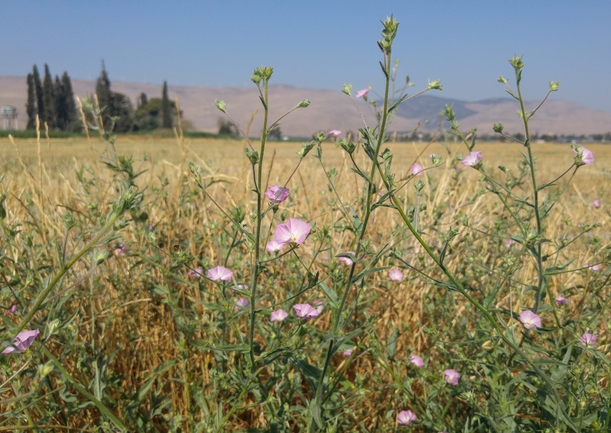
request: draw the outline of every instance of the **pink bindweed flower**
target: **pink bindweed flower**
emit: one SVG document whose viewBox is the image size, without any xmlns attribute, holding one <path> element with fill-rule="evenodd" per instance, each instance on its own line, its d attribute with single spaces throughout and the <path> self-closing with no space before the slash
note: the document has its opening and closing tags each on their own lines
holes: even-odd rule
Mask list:
<svg viewBox="0 0 611 433">
<path fill-rule="evenodd" d="M 318 309 L 314 307 L 309 304 L 294 304 L 293 308 L 297 317 L 306 320 L 311 319 L 316 317 L 321 313 Z"/>
<path fill-rule="evenodd" d="M 312 302 L 312 306 L 317 310 L 319 314 L 323 311 L 324 307 L 324 305 L 322 301 L 318 300 Z"/>
<path fill-rule="evenodd" d="M 14 340 L 13 345 L 9 346 L 2 351 L 2 354 L 21 353 L 28 349 L 32 344 L 35 338 L 39 335 L 40 331 L 37 329 L 33 330 L 29 330 L 19 332 Z"/>
<path fill-rule="evenodd" d="M 336 138 L 340 136 L 342 132 L 341 130 L 330 130 L 328 133 L 328 135 L 334 138 Z"/>
<path fill-rule="evenodd" d="M 227 281 L 231 279 L 233 275 L 232 271 L 222 266 L 217 266 L 207 271 L 206 276 L 210 279 L 214 281 Z"/>
<path fill-rule="evenodd" d="M 505 241 L 505 248 L 509 249 L 510 248 L 515 244 L 515 241 L 513 239 L 509 239 Z"/>
<path fill-rule="evenodd" d="M 289 189 L 281 186 L 269 186 L 265 192 L 265 196 L 274 204 L 280 204 L 288 198 L 289 194 Z"/>
<path fill-rule="evenodd" d="M 462 164 L 472 167 L 477 168 L 480 166 L 482 159 L 482 152 L 480 151 L 473 151 L 475 152 L 471 152 L 462 160 Z"/>
<path fill-rule="evenodd" d="M 425 365 L 424 364 L 423 359 L 419 356 L 415 354 L 412 353 L 410 356 L 410 360 L 409 362 L 417 367 L 421 367 Z"/>
<path fill-rule="evenodd" d="M 201 267 L 197 267 L 197 268 L 189 270 L 187 273 L 188 277 L 193 278 L 198 278 L 204 275 L 204 271 Z"/>
<path fill-rule="evenodd" d="M 586 332 L 581 336 L 580 341 L 580 342 L 583 346 L 588 347 L 595 348 L 598 335 L 597 333 L 592 334 L 588 332 Z M 589 331 L 589 328 L 586 330 Z"/>
<path fill-rule="evenodd" d="M 366 97 L 370 91 L 369 89 L 362 89 L 356 93 L 356 98 L 359 98 Z"/>
<path fill-rule="evenodd" d="M 405 411 L 401 411 L 397 416 L 397 423 L 400 425 L 406 425 L 408 426 L 418 419 L 417 418 L 417 417 L 413 411 L 409 410 Z"/>
<path fill-rule="evenodd" d="M 530 329 L 534 327 L 540 328 L 542 327 L 541 318 L 536 314 L 529 310 L 525 310 L 520 314 L 519 319 L 523 324 L 526 329 Z"/>
<path fill-rule="evenodd" d="M 117 256 L 124 255 L 127 251 L 127 247 L 123 244 L 119 244 L 114 250 L 114 252 Z"/>
<path fill-rule="evenodd" d="M 587 165 L 591 165 L 594 161 L 594 157 L 593 152 L 586 148 L 580 145 L 571 145 L 572 148 L 575 154 L 575 162 L 577 166 Z"/>
<path fill-rule="evenodd" d="M 283 249 L 285 244 L 283 243 L 278 243 L 275 239 L 271 239 L 266 245 L 266 250 L 270 253 L 278 252 L 282 250 Z"/>
<path fill-rule="evenodd" d="M 444 370 L 444 380 L 449 384 L 454 386 L 458 385 L 459 380 L 461 376 L 458 372 L 453 369 L 446 369 L 448 370 Z"/>
<path fill-rule="evenodd" d="M 17 309 L 17 305 L 15 304 L 8 309 L 6 314 L 9 315 L 13 314 L 15 313 Z"/>
<path fill-rule="evenodd" d="M 250 303 L 248 299 L 244 297 L 237 299 L 234 309 L 234 310 L 239 311 L 237 310 L 247 309 L 250 305 Z"/>
<path fill-rule="evenodd" d="M 421 165 L 416 162 L 417 163 L 412 164 L 410 168 L 410 172 L 415 176 L 419 176 L 423 174 L 424 169 Z"/>
<path fill-rule="evenodd" d="M 591 205 L 595 208 L 599 208 L 601 205 L 601 201 L 598 199 L 596 199 L 592 201 Z"/>
<path fill-rule="evenodd" d="M 555 300 L 558 305 L 562 305 L 570 303 L 568 302 L 570 301 L 566 298 L 561 296 L 557 296 L 555 299 Z"/>
<path fill-rule="evenodd" d="M 271 313 L 270 317 L 270 321 L 273 322 L 281 322 L 285 320 L 288 316 L 288 313 L 286 312 L 282 309 L 279 309 Z"/>
<path fill-rule="evenodd" d="M 349 357 L 353 354 L 354 350 L 354 347 L 352 347 L 342 352 L 342 355 L 345 357 Z"/>
<path fill-rule="evenodd" d="M 397 268 L 392 268 L 388 273 L 388 277 L 391 281 L 396 282 L 402 282 L 402 281 L 404 277 L 403 273 Z"/>
<path fill-rule="evenodd" d="M 285 223 L 279 224 L 275 230 L 274 236 L 276 241 L 281 244 L 290 243 L 295 243 L 300 245 L 304 242 L 311 230 L 311 226 L 303 220 L 295 218 L 291 218 Z"/>
<path fill-rule="evenodd" d="M 354 262 L 354 260 L 348 257 L 337 257 L 338 260 L 343 263 L 351 267 Z M 356 253 L 353 251 L 349 251 L 345 254 L 349 254 L 353 255 Z"/>
<path fill-rule="evenodd" d="M 592 265 L 586 264 L 582 267 L 585 269 L 588 269 L 595 272 L 599 272 L 601 269 L 600 265 Z"/>
</svg>

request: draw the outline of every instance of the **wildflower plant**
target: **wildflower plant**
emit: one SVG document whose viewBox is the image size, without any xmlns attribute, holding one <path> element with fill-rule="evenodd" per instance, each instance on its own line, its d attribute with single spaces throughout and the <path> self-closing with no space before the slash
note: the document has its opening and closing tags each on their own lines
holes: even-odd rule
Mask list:
<svg viewBox="0 0 611 433">
<path fill-rule="evenodd" d="M 521 138 L 498 122 L 491 128 L 523 153 L 516 169 L 489 164 L 489 154 L 478 149 L 477 130 L 462 131 L 451 106 L 442 111 L 450 127 L 443 143 L 448 155 L 426 152 L 407 162 L 393 155 L 389 126 L 401 105 L 423 93 L 443 89 L 438 79 L 413 94 L 406 93 L 412 85 L 408 76 L 401 86 L 393 49 L 400 23 L 392 16 L 382 21 L 382 34 L 377 43 L 384 85 L 380 95 L 371 87 L 355 92 L 348 83 L 340 89 L 352 102 L 363 124 L 356 137 L 338 130 L 320 131 L 293 153 L 290 168 L 272 180 L 274 157 L 269 155 L 268 135 L 284 118 L 310 106 L 307 99 L 273 120 L 269 96 L 273 67 L 256 67 L 251 78 L 259 93 L 263 116 L 260 138 L 255 139 L 231 117 L 231 102 L 216 100 L 215 105 L 243 134 L 247 192 L 242 204 L 231 198 L 210 166 L 187 163 L 188 152 L 179 127 L 175 134 L 184 156 L 175 182 L 143 183 L 132 158 L 118 155 L 109 123 L 95 99 L 84 101 L 83 128 L 98 129 L 106 147 L 102 162 L 112 175 L 103 182 L 77 170 L 83 206 L 62 216 L 68 234 L 52 246 L 55 259 L 32 270 L 30 265 L 49 255 L 44 238 L 51 235 L 51 224 L 30 221 L 41 233 L 18 236 L 19 222 L 6 223 L 5 195 L 0 195 L 0 221 L 5 243 L 0 245 L 4 283 L 4 344 L 0 366 L 15 395 L 5 399 L 4 421 L 16 419 L 19 429 L 40 430 L 54 424 L 98 431 L 265 432 L 365 431 L 468 432 L 608 431 L 611 424 L 609 387 L 608 330 L 603 317 L 608 306 L 609 252 L 593 234 L 598 224 L 564 222 L 571 237 L 553 237 L 550 220 L 562 207 L 561 197 L 582 169 L 592 170 L 595 153 L 577 143 L 564 149 L 573 163 L 550 178 L 540 179 L 529 122 L 559 85 L 553 81 L 541 103 L 528 111 L 520 88 L 524 63 L 520 57 L 510 59 L 516 82 L 498 78 L 517 105 L 523 128 Z M 317 192 L 295 181 L 303 163 L 313 165 L 325 184 L 316 207 L 307 199 Z M 327 160 L 328 147 L 343 153 L 346 170 Z M 596 215 L 604 213 L 605 196 L 581 207 Z M 140 325 L 118 336 L 107 331 L 125 322 Z M 108 210 L 92 198 L 117 191 Z M 490 205 L 489 218 L 476 218 L 473 209 Z M 372 125 L 360 111 L 364 104 L 374 113 Z M 151 220 L 167 202 L 166 217 L 157 222 Z M 450 141 L 459 142 L 467 151 L 460 155 Z M 193 221 L 188 230 L 179 225 L 180 218 Z M 160 340 L 166 351 L 150 355 Z M 27 210 L 46 222 L 40 209 Z M 140 299 L 127 298 L 139 289 Z"/>
</svg>

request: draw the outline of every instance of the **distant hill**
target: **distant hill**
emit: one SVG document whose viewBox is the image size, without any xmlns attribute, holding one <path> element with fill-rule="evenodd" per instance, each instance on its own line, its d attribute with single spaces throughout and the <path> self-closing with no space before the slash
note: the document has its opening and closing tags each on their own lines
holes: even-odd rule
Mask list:
<svg viewBox="0 0 611 433">
<path fill-rule="evenodd" d="M 513 99 L 497 98 L 473 102 L 443 98 L 443 92 L 433 91 L 401 105 L 390 127 L 390 131 L 411 132 L 419 123 L 422 129 L 436 130 L 440 121 L 439 113 L 447 103 L 453 105 L 458 121 L 465 131 L 476 127 L 482 134 L 492 134 L 492 124 L 500 122 L 505 125 L 505 131 L 510 134 L 521 132 L 520 121 L 516 114 L 518 107 Z M 355 132 L 362 126 L 360 116 L 349 98 L 339 91 L 305 89 L 284 85 L 271 85 L 270 90 L 270 113 L 273 121 L 304 99 L 312 101 L 310 107 L 298 110 L 283 120 L 281 129 L 284 135 L 307 137 L 317 131 L 335 129 Z M 217 119 L 223 115 L 214 106 L 214 98 L 225 100 L 231 116 L 245 128 L 253 112 L 258 110 L 250 133 L 254 135 L 259 132 L 262 119 L 262 110 L 255 86 L 244 88 L 214 88 L 174 86 L 169 83 L 169 97 L 173 99 L 177 97 L 185 118 L 191 120 L 197 130 L 217 132 Z M 540 134 L 599 134 L 611 131 L 611 113 L 598 111 L 567 101 L 557 100 L 555 93 L 531 121 L 531 131 Z M 15 105 L 19 112 L 18 121 L 21 128 L 25 127 L 27 120 L 25 108 L 27 90 L 26 77 L 0 76 L 0 105 Z M 112 81 L 112 91 L 126 94 L 134 104 L 138 95 L 143 91 L 150 97 L 161 97 L 161 85 Z M 75 95 L 82 96 L 95 90 L 95 81 L 72 80 Z M 357 104 L 369 125 L 374 126 L 375 117 L 370 107 L 360 99 Z M 527 102 L 527 109 L 535 108 L 539 101 Z"/>
</svg>

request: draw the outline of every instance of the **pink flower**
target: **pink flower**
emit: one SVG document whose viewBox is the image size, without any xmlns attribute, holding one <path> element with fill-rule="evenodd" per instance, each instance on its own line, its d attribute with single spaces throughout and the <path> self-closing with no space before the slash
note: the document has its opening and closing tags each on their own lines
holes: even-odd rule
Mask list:
<svg viewBox="0 0 611 433">
<path fill-rule="evenodd" d="M 336 138 L 340 136 L 342 132 L 341 130 L 330 130 L 328 133 L 329 136 Z"/>
<path fill-rule="evenodd" d="M 281 186 L 269 186 L 265 192 L 265 196 L 274 204 L 280 204 L 288 198 L 289 194 L 289 189 Z"/>
<path fill-rule="evenodd" d="M 471 167 L 478 168 L 481 163 L 482 159 L 482 152 L 480 151 L 473 151 L 475 152 L 471 152 L 462 160 L 462 164 L 466 165 Z"/>
<path fill-rule="evenodd" d="M 409 362 L 417 367 L 422 367 L 424 364 L 423 359 L 419 356 L 412 353 L 410 356 L 410 360 Z"/>
<path fill-rule="evenodd" d="M 286 312 L 282 309 L 279 309 L 271 313 L 270 317 L 270 321 L 273 322 L 281 322 L 285 320 L 288 316 L 288 313 Z"/>
<path fill-rule="evenodd" d="M 318 300 L 312 302 L 313 307 L 317 310 L 319 314 L 323 311 L 324 307 L 324 305 L 322 301 Z"/>
<path fill-rule="evenodd" d="M 586 332 L 581 336 L 580 341 L 580 342 L 583 346 L 588 347 L 594 348 L 596 347 L 596 343 L 598 336 L 597 332 L 593 334 Z"/>
<path fill-rule="evenodd" d="M 417 420 L 417 417 L 413 411 L 409 410 L 405 411 L 401 411 L 397 416 L 397 423 L 400 425 L 408 425 L 408 426 L 412 423 Z"/>
<path fill-rule="evenodd" d="M 283 249 L 285 244 L 278 243 L 275 239 L 271 239 L 266 245 L 266 250 L 270 253 L 278 252 L 282 250 Z"/>
<path fill-rule="evenodd" d="M 388 277 L 391 281 L 396 282 L 402 282 L 402 281 L 404 277 L 403 273 L 397 268 L 392 268 L 388 273 Z"/>
<path fill-rule="evenodd" d="M 204 275 L 204 270 L 200 267 L 198 267 L 194 269 L 188 271 L 187 274 L 190 278 L 198 278 Z"/>
<path fill-rule="evenodd" d="M 18 353 L 22 353 L 30 347 L 34 340 L 40 332 L 38 329 L 33 330 L 28 330 L 18 333 L 14 340 L 13 345 L 9 346 L 2 351 L 2 354 Z"/>
<path fill-rule="evenodd" d="M 601 201 L 598 199 L 594 199 L 596 200 L 592 201 L 591 205 L 595 208 L 599 208 L 601 205 Z"/>
<path fill-rule="evenodd" d="M 247 309 L 250 305 L 250 303 L 248 299 L 244 297 L 237 299 L 235 306 L 235 310 Z"/>
<path fill-rule="evenodd" d="M 206 274 L 208 278 L 214 281 L 227 281 L 231 279 L 233 275 L 232 271 L 231 271 L 226 268 L 222 266 L 216 266 L 216 267 L 208 270 Z"/>
<path fill-rule="evenodd" d="M 356 98 L 361 98 L 367 96 L 370 90 L 368 89 L 362 89 L 356 93 Z"/>
<path fill-rule="evenodd" d="M 321 313 L 318 309 L 313 307 L 309 304 L 294 304 L 293 308 L 297 317 L 305 320 L 310 319 L 317 317 Z"/>
<path fill-rule="evenodd" d="M 421 165 L 416 162 L 417 163 L 412 164 L 410 168 L 410 172 L 415 176 L 420 176 L 424 170 L 424 169 Z"/>
<path fill-rule="evenodd" d="M 444 380 L 449 384 L 454 386 L 458 385 L 459 380 L 461 376 L 458 372 L 453 369 L 446 369 L 448 370 L 444 370 Z"/>
<path fill-rule="evenodd" d="M 555 299 L 557 303 L 557 304 L 562 305 L 570 303 L 568 302 L 570 301 L 566 298 L 561 296 L 557 296 Z"/>
<path fill-rule="evenodd" d="M 580 145 L 572 145 L 573 150 L 576 156 L 575 158 L 575 162 L 578 166 L 585 165 L 591 165 L 594 161 L 594 157 L 593 152 L 584 147 Z"/>
<path fill-rule="evenodd" d="M 348 357 L 351 356 L 354 351 L 354 347 L 352 347 L 342 352 L 342 354 L 344 357 Z"/>
<path fill-rule="evenodd" d="M 588 269 L 595 272 L 599 272 L 601 269 L 600 265 L 592 265 L 586 264 L 582 267 L 585 269 Z"/>
<path fill-rule="evenodd" d="M 13 314 L 15 313 L 17 309 L 17 305 L 15 305 L 17 304 L 13 305 L 8 309 L 6 314 L 9 315 Z"/>
<path fill-rule="evenodd" d="M 510 248 L 511 248 L 515 242 L 513 239 L 509 239 L 505 241 L 505 248 L 509 249 Z"/>
<path fill-rule="evenodd" d="M 542 327 L 541 318 L 536 314 L 529 310 L 525 310 L 520 314 L 519 319 L 523 324 L 526 329 L 530 329 L 534 327 L 540 328 Z"/>
<path fill-rule="evenodd" d="M 120 244 L 114 249 L 114 253 L 117 255 L 123 255 L 126 253 L 127 249 L 126 245 Z"/>
<path fill-rule="evenodd" d="M 348 257 L 337 257 L 338 260 L 343 263 L 351 267 L 354 262 L 354 260 Z M 353 251 L 349 251 L 345 254 L 350 254 L 354 256 L 355 252 Z"/>
<path fill-rule="evenodd" d="M 300 245 L 303 243 L 310 232 L 311 226 L 303 220 L 295 218 L 291 218 L 285 223 L 280 224 L 276 227 L 274 235 L 275 239 L 278 243 L 283 244 L 292 242 Z"/>
</svg>

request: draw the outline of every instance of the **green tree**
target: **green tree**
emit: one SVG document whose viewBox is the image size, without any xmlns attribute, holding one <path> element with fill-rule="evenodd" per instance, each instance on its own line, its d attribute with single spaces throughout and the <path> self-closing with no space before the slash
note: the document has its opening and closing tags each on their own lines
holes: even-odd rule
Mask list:
<svg viewBox="0 0 611 433">
<path fill-rule="evenodd" d="M 54 85 L 55 111 L 55 127 L 60 130 L 66 130 L 68 122 L 68 111 L 65 90 L 59 76 L 56 76 Z"/>
<path fill-rule="evenodd" d="M 148 101 L 148 97 L 147 97 L 146 93 L 142 92 L 138 98 L 137 103 L 137 110 L 147 105 Z"/>
<path fill-rule="evenodd" d="M 34 86 L 36 98 L 36 114 L 38 114 L 41 123 L 45 121 L 44 114 L 44 107 L 43 88 L 39 73 L 36 65 L 34 65 L 32 74 L 33 76 Z"/>
<path fill-rule="evenodd" d="M 66 71 L 62 75 L 61 81 L 63 89 L 65 100 L 67 116 L 66 119 L 66 129 L 71 131 L 80 129 L 80 122 L 77 121 L 77 112 L 74 94 L 70 78 Z"/>
<path fill-rule="evenodd" d="M 172 128 L 172 118 L 170 112 L 170 106 L 168 97 L 167 82 L 168 81 L 164 81 L 162 95 L 161 111 L 162 119 L 162 128 Z"/>
<path fill-rule="evenodd" d="M 97 80 L 96 87 L 96 92 L 104 121 L 104 126 L 106 127 L 110 126 L 110 117 L 115 115 L 113 111 L 115 106 L 113 99 L 113 94 L 111 90 L 111 84 L 106 70 L 104 61 L 102 61 L 102 67 L 100 75 Z"/>
<path fill-rule="evenodd" d="M 32 73 L 27 75 L 27 94 L 26 111 L 28 118 L 26 129 L 35 129 L 36 121 L 37 110 L 36 101 L 36 93 L 34 77 Z"/>
<path fill-rule="evenodd" d="M 132 104 L 129 98 L 125 95 L 121 93 L 113 93 L 113 116 L 118 118 L 115 123 L 114 130 L 123 133 L 132 131 L 134 127 L 134 112 Z"/>
<path fill-rule="evenodd" d="M 146 104 L 142 105 L 142 97 L 140 101 L 141 104 L 135 114 L 135 129 L 144 131 L 149 130 L 153 130 L 157 128 L 162 124 L 161 120 L 162 112 L 162 98 L 152 98 L 146 101 Z M 171 119 L 177 116 L 177 111 L 175 101 L 168 101 Z"/>
<path fill-rule="evenodd" d="M 45 75 L 43 83 L 43 87 L 42 92 L 43 92 L 44 112 L 44 120 L 47 124 L 50 130 L 56 128 L 56 111 L 55 109 L 56 105 L 54 91 L 54 85 L 53 80 L 51 76 L 49 68 L 47 64 L 45 64 Z"/>
</svg>

